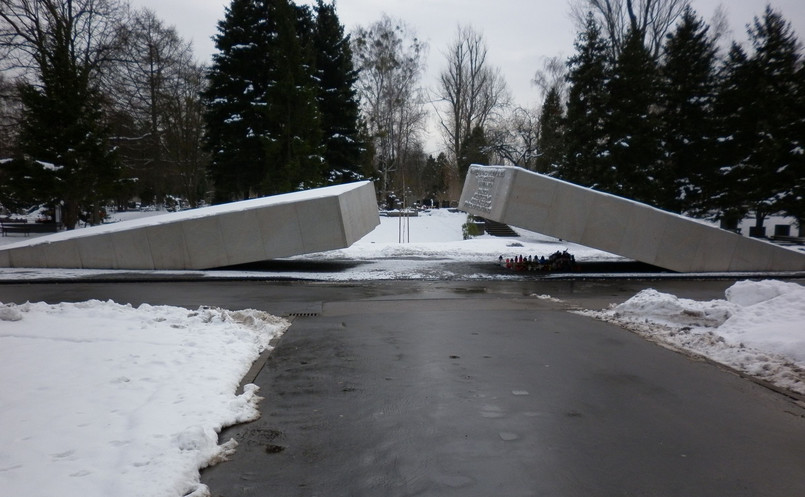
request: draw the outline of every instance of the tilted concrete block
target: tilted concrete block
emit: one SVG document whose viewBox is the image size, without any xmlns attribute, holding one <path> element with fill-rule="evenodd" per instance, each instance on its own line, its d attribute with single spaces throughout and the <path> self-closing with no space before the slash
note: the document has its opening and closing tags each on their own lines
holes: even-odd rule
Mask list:
<svg viewBox="0 0 805 497">
<path fill-rule="evenodd" d="M 642 231 L 643 235 L 636 239 L 631 239 L 625 236 L 621 237 L 620 244 L 617 249 L 613 249 L 611 253 L 620 254 L 624 251 L 631 251 L 634 255 L 635 260 L 639 260 L 651 264 L 656 265 L 657 254 L 659 250 L 664 234 L 666 230 L 664 222 L 657 222 L 656 218 L 653 214 L 653 209 L 645 205 L 640 205 L 630 214 L 626 230 L 627 234 L 638 230 Z"/>
<path fill-rule="evenodd" d="M 104 269 L 203 269 L 232 265 L 348 247 L 380 225 L 373 184 L 365 181 L 220 205 L 58 233 L 43 237 L 33 238 L 0 248 L 0 267 L 95 268 Z"/>
<path fill-rule="evenodd" d="M 744 237 L 701 222 L 630 200 L 576 185 L 515 167 L 474 165 L 469 168 L 459 204 L 461 209 L 471 214 L 566 240 L 679 272 L 717 272 L 738 271 L 757 272 L 805 270 L 805 254 L 791 250 L 763 241 Z"/>
<path fill-rule="evenodd" d="M 115 256 L 114 269 L 127 269 L 150 270 L 155 268 L 151 251 L 150 244 L 144 230 L 129 230 L 109 233 L 109 237 L 113 242 Z M 126 264 L 120 267 L 121 262 Z"/>
<path fill-rule="evenodd" d="M 110 236 L 103 237 L 83 238 L 77 238 L 73 245 L 77 250 L 79 258 L 81 262 L 81 266 L 87 265 L 89 267 L 106 267 L 115 268 L 116 262 L 116 256 L 114 246 L 114 242 Z M 55 268 L 62 267 L 75 255 L 71 254 L 65 253 L 57 259 L 54 254 L 47 254 L 47 259 L 49 266 Z M 60 250 L 59 247 L 64 248 L 64 244 L 54 244 L 54 247 Z"/>
<path fill-rule="evenodd" d="M 266 260 L 270 258 L 266 250 L 257 211 L 252 210 L 239 213 L 222 214 L 218 216 L 218 223 L 222 239 L 228 241 L 224 246 L 226 258 L 226 265 L 235 265 L 237 260 L 257 261 Z"/>
</svg>

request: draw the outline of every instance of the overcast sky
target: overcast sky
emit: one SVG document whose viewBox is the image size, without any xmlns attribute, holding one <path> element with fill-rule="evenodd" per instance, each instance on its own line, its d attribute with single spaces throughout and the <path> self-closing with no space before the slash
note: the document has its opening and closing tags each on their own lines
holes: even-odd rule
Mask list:
<svg viewBox="0 0 805 497">
<path fill-rule="evenodd" d="M 393 18 L 401 19 L 429 45 L 427 78 L 423 83 L 430 87 L 444 64 L 444 52 L 448 44 L 454 40 L 458 24 L 470 25 L 483 34 L 489 50 L 488 61 L 500 68 L 518 104 L 531 106 L 537 102 L 539 95 L 531 80 L 535 71 L 540 68 L 545 57 L 560 55 L 567 57 L 573 53 L 575 29 L 569 14 L 569 0 L 336 0 L 338 16 L 348 32 L 359 26 L 367 26 L 378 20 L 384 12 Z M 197 59 L 207 63 L 215 49 L 211 38 L 216 32 L 217 22 L 223 18 L 225 7 L 231 3 L 227 0 L 130 0 L 134 7 L 145 6 L 153 10 L 166 24 L 175 26 L 182 37 L 193 42 Z M 800 41 L 805 41 L 805 1 L 801 0 L 692 0 L 692 5 L 700 15 L 709 21 L 719 4 L 724 4 L 728 13 L 734 39 L 742 42 L 746 40 L 745 26 L 754 16 L 762 14 L 767 3 L 782 13 L 793 26 Z M 297 0 L 297 4 L 314 3 Z"/>
</svg>

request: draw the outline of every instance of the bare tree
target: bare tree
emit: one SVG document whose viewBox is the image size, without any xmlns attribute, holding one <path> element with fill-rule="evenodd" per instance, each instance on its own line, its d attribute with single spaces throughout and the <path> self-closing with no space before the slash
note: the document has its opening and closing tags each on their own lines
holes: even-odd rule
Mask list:
<svg viewBox="0 0 805 497">
<path fill-rule="evenodd" d="M 10 158 L 13 153 L 13 144 L 16 140 L 17 130 L 20 113 L 20 105 L 18 96 L 13 83 L 6 78 L 0 72 L 0 160 Z"/>
<path fill-rule="evenodd" d="M 709 22 L 711 36 L 716 42 L 722 44 L 724 49 L 728 49 L 729 39 L 731 38 L 732 34 L 729 24 L 729 17 L 727 8 L 722 4 L 720 3 L 712 15 Z"/>
<path fill-rule="evenodd" d="M 186 75 L 192 73 L 193 61 L 192 46 L 180 37 L 174 28 L 165 26 L 152 10 L 144 9 L 135 12 L 119 27 L 120 49 L 115 67 L 108 72 L 111 91 L 120 112 L 128 116 L 129 125 L 117 133 L 128 166 L 138 178 L 141 191 L 154 196 L 159 203 L 165 196 L 173 185 L 167 180 L 176 169 L 166 160 L 172 151 L 167 150 L 166 132 L 174 126 L 169 111 L 184 91 L 183 84 Z"/>
<path fill-rule="evenodd" d="M 203 148 L 204 124 L 204 106 L 201 96 L 206 84 L 205 67 L 195 64 L 188 64 L 170 82 L 170 87 L 166 89 L 163 112 L 165 116 L 165 127 L 162 131 L 162 138 L 165 148 L 165 160 L 170 166 L 173 188 L 194 207 L 203 199 L 206 192 L 206 169 L 209 158 Z"/>
<path fill-rule="evenodd" d="M 360 26 L 352 35 L 354 65 L 359 71 L 357 89 L 369 135 L 373 142 L 375 152 L 374 167 L 381 176 L 383 194 L 389 191 L 398 171 L 411 151 L 416 149 L 419 134 L 422 130 L 426 114 L 424 110 L 422 93 L 419 83 L 423 70 L 426 44 L 419 40 L 404 23 L 383 15 L 382 19 L 366 28 Z"/>
<path fill-rule="evenodd" d="M 98 77 L 100 69 L 109 58 L 117 41 L 114 26 L 122 14 L 121 5 L 117 0 L 0 0 L 0 59 L 3 70 L 10 70 L 29 81 L 41 80 L 42 74 L 48 66 L 58 63 L 54 58 L 58 53 L 56 47 L 60 42 L 66 44 L 65 51 L 71 58 L 70 62 L 77 68 L 85 71 L 91 76 Z"/>
<path fill-rule="evenodd" d="M 540 91 L 543 100 L 552 89 L 556 89 L 561 98 L 562 102 L 566 101 L 569 85 L 566 77 L 568 73 L 568 69 L 566 59 L 560 56 L 544 57 L 542 67 L 536 71 L 532 82 Z"/>
<path fill-rule="evenodd" d="M 490 141 L 495 162 L 510 164 L 535 171 L 538 154 L 539 120 L 539 109 L 534 110 L 518 106 L 503 120 L 492 128 Z"/>
<path fill-rule="evenodd" d="M 610 44 L 611 55 L 616 58 L 622 48 L 628 32 L 633 31 L 642 33 L 644 37 L 644 42 L 654 57 L 658 56 L 662 48 L 665 36 L 674 25 L 681 14 L 690 5 L 690 0 L 572 0 L 571 5 L 571 13 L 581 31 L 585 25 L 587 12 L 592 12 L 598 20 Z"/>
<path fill-rule="evenodd" d="M 510 98 L 507 86 L 498 68 L 490 66 L 487 60 L 487 48 L 481 33 L 468 26 L 459 26 L 454 40 L 449 46 L 446 54 L 447 66 L 440 74 L 437 100 L 445 104 L 446 109 L 439 119 L 440 124 L 454 167 L 454 179 L 461 181 L 459 165 L 462 147 L 474 129 L 479 128 L 483 131 L 491 119 L 508 103 Z"/>
</svg>

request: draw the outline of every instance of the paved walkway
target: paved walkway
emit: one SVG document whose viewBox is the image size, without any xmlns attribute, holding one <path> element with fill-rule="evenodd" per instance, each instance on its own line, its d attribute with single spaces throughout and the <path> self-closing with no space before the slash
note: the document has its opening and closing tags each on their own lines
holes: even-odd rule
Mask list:
<svg viewBox="0 0 805 497">
<path fill-rule="evenodd" d="M 113 299 L 121 302 L 264 309 L 272 313 L 299 315 L 254 380 L 261 388 L 263 416 L 257 421 L 223 431 L 222 439 L 236 438 L 240 444 L 232 460 L 206 470 L 201 477 L 215 496 L 518 496 L 805 496 L 805 410 L 787 398 L 723 370 L 649 343 L 626 330 L 567 312 L 572 307 L 596 308 L 628 298 L 647 285 L 685 297 L 709 299 L 721 296 L 730 281 L 466 282 L 379 282 L 344 284 L 251 282 L 71 283 L 56 285 L 0 285 L 0 301 Z M 534 298 L 544 293 L 563 299 L 563 303 Z"/>
<path fill-rule="evenodd" d="M 241 447 L 231 462 L 214 467 L 202 475 L 215 496 L 263 495 L 268 496 L 544 496 L 758 496 L 805 495 L 805 411 L 784 398 L 736 376 L 646 342 L 624 330 L 566 312 L 560 304 L 519 296 L 489 294 L 489 289 L 455 288 L 452 295 L 430 292 L 323 302 L 317 315 L 297 319 L 255 380 L 265 398 L 261 420 L 226 431 L 222 438 L 236 437 Z"/>
</svg>

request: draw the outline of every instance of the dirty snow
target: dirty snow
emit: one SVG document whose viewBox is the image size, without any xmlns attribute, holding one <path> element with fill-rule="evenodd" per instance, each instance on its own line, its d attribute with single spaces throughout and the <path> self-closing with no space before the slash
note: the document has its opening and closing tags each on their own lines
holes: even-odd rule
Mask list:
<svg viewBox="0 0 805 497">
<path fill-rule="evenodd" d="M 706 358 L 793 392 L 805 395 L 805 287 L 796 283 L 773 280 L 738 281 L 726 290 L 724 299 L 700 301 L 681 298 L 651 289 L 644 290 L 625 302 L 602 311 L 580 311 L 583 314 L 618 324 L 666 346 Z"/>
</svg>

